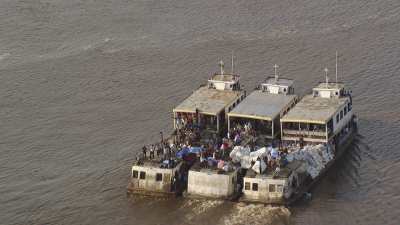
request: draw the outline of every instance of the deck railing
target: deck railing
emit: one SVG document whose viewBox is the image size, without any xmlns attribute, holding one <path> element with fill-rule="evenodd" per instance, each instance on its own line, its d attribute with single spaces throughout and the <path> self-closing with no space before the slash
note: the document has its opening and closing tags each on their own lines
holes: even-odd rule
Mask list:
<svg viewBox="0 0 400 225">
<path fill-rule="evenodd" d="M 326 138 L 326 132 L 321 131 L 317 131 L 299 130 L 295 130 L 283 129 L 283 135 L 290 136 L 296 136 L 301 137 L 301 136 L 305 137 L 320 138 Z"/>
</svg>

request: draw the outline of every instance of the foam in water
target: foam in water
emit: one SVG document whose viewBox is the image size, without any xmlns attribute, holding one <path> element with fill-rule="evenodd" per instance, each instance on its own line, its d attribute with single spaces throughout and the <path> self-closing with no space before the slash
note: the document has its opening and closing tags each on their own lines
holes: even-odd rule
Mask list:
<svg viewBox="0 0 400 225">
<path fill-rule="evenodd" d="M 290 218 L 291 212 L 285 207 L 281 207 L 265 206 L 260 204 L 256 205 L 252 204 L 244 206 L 240 204 L 235 204 L 233 209 L 231 213 L 223 218 L 220 224 L 235 225 L 247 224 L 260 225 L 270 225 L 268 224 L 281 225 L 279 224 L 285 225 L 290 223 Z"/>
</svg>

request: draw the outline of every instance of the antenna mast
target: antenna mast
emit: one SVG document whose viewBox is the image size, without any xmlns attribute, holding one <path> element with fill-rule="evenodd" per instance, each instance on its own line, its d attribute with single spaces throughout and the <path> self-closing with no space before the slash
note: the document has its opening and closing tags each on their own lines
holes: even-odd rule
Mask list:
<svg viewBox="0 0 400 225">
<path fill-rule="evenodd" d="M 221 75 L 224 75 L 224 63 L 222 60 L 219 62 L 220 70 Z"/>
<path fill-rule="evenodd" d="M 277 67 L 278 69 L 279 67 L 276 63 L 274 66 L 275 81 L 276 84 L 278 80 L 279 79 L 277 71 Z"/>
<path fill-rule="evenodd" d="M 234 73 L 234 51 L 232 51 L 231 65 L 232 66 L 231 70 L 232 76 Z"/>
<path fill-rule="evenodd" d="M 336 81 L 336 87 L 338 84 L 338 53 L 336 50 L 336 60 L 335 67 L 336 65 L 335 69 Z"/>
<path fill-rule="evenodd" d="M 326 68 L 324 69 L 325 73 L 326 83 L 326 88 L 328 88 L 329 79 L 328 75 L 328 71 L 330 71 Z"/>
</svg>

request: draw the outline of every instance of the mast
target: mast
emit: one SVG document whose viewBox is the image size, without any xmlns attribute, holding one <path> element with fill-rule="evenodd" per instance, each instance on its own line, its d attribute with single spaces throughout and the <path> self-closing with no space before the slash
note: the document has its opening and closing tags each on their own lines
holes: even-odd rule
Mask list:
<svg viewBox="0 0 400 225">
<path fill-rule="evenodd" d="M 279 68 L 279 67 L 276 63 L 274 66 L 275 80 L 275 82 L 276 84 L 279 78 L 277 72 L 277 68 Z"/>
<path fill-rule="evenodd" d="M 233 76 L 234 72 L 234 51 L 232 51 L 231 66 L 231 73 Z"/>
<path fill-rule="evenodd" d="M 219 62 L 220 70 L 221 75 L 224 75 L 224 63 L 222 60 Z"/>
<path fill-rule="evenodd" d="M 338 86 L 338 53 L 336 50 L 336 58 L 335 62 L 336 60 L 335 67 L 335 74 L 336 82 L 336 86 Z"/>
<path fill-rule="evenodd" d="M 326 68 L 324 69 L 325 73 L 326 83 L 326 88 L 328 88 L 329 79 L 328 74 L 328 70 L 329 72 L 328 68 Z"/>
</svg>

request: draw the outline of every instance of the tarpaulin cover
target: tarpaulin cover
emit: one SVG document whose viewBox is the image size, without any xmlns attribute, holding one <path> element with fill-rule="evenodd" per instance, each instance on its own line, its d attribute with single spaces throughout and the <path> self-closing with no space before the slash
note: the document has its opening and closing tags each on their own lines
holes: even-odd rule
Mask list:
<svg viewBox="0 0 400 225">
<path fill-rule="evenodd" d="M 270 151 L 270 148 L 268 148 L 264 147 L 257 150 L 258 151 L 250 152 L 250 147 L 235 146 L 232 151 L 231 150 L 230 156 L 233 162 L 240 162 L 242 168 L 250 169 L 252 160 L 254 163 L 259 158 L 263 159 L 262 158 L 267 156 Z"/>
<path fill-rule="evenodd" d="M 208 157 L 207 160 L 208 165 L 211 167 L 217 165 L 218 161 L 216 160 L 212 157 Z"/>
<path fill-rule="evenodd" d="M 201 147 L 190 147 L 189 150 L 190 153 L 199 154 L 203 151 L 203 148 Z"/>
<path fill-rule="evenodd" d="M 189 154 L 189 148 L 182 148 L 181 150 L 176 153 L 176 157 L 178 158 L 182 158 L 188 154 Z"/>
<path fill-rule="evenodd" d="M 321 144 L 317 145 L 308 145 L 301 149 L 292 152 L 288 154 L 286 158 L 289 163 L 296 160 L 304 162 L 305 169 L 309 175 L 313 178 L 317 177 L 320 173 L 323 168 L 325 168 L 326 164 L 332 160 L 334 155 L 333 154 L 330 147 Z"/>
</svg>

